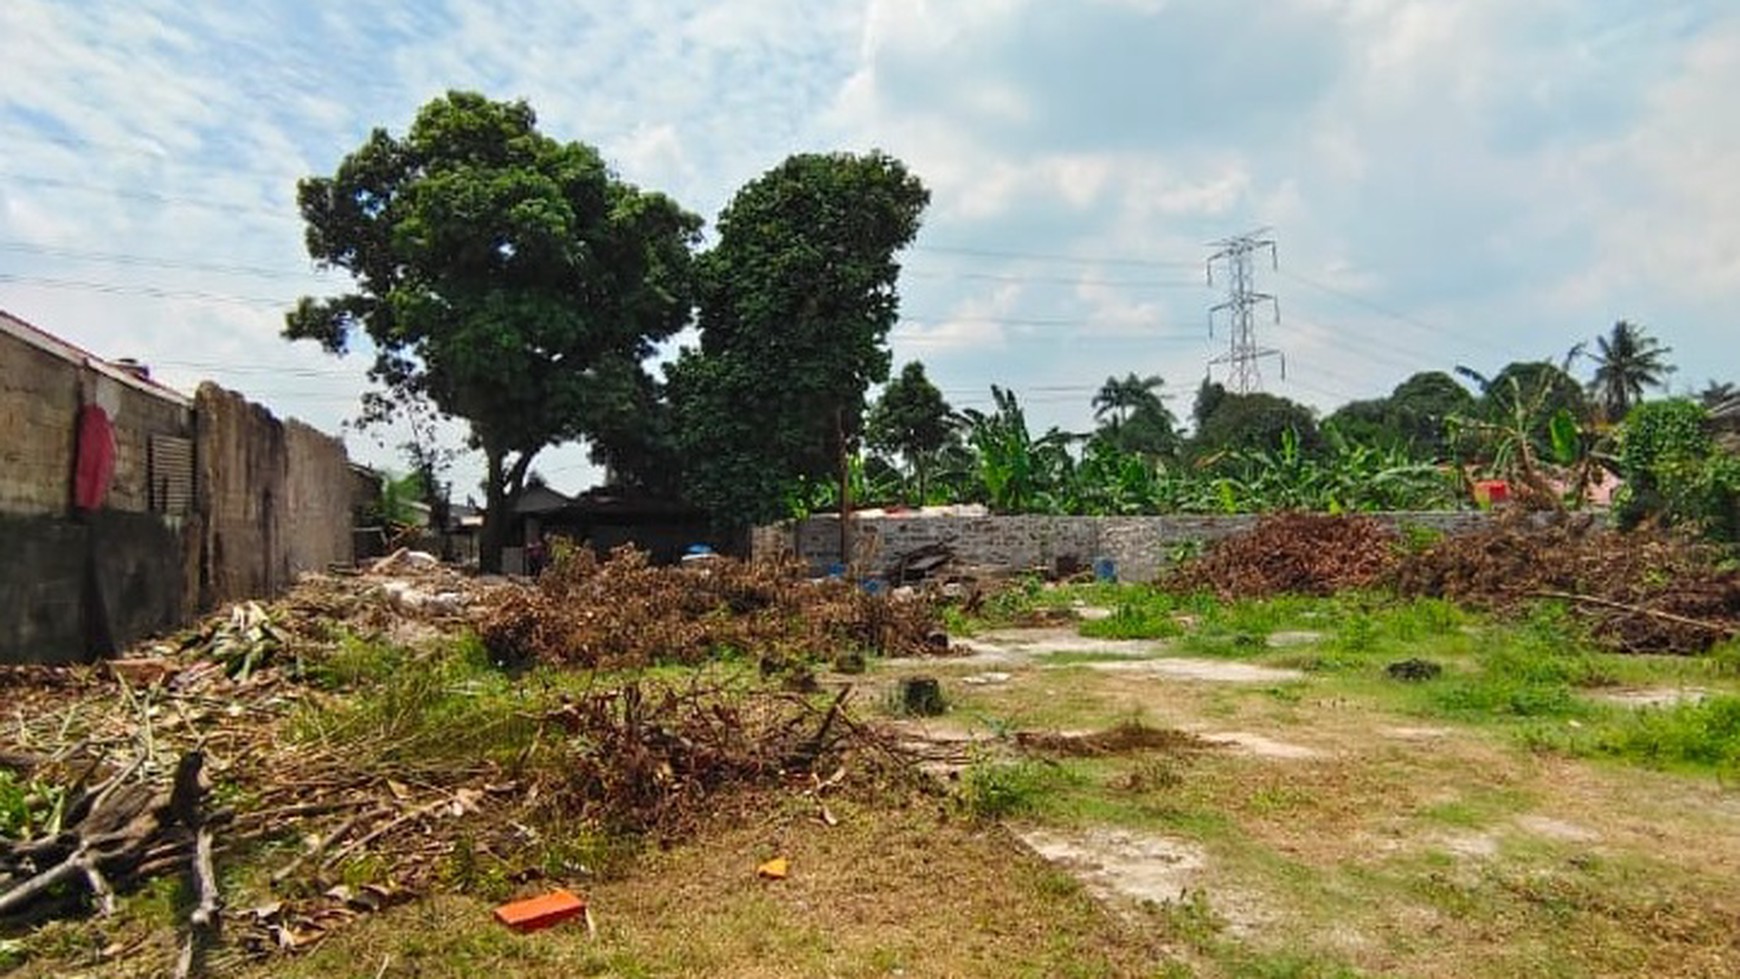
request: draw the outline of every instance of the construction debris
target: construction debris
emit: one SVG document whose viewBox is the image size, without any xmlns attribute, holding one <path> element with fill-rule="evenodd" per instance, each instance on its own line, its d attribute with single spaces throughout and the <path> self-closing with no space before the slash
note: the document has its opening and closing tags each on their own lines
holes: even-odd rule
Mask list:
<svg viewBox="0 0 1740 979">
<path fill-rule="evenodd" d="M 495 919 L 515 931 L 524 933 L 548 928 L 568 920 L 585 916 L 588 905 L 582 898 L 566 890 L 559 889 L 549 893 L 499 906 L 494 911 Z"/>
</svg>

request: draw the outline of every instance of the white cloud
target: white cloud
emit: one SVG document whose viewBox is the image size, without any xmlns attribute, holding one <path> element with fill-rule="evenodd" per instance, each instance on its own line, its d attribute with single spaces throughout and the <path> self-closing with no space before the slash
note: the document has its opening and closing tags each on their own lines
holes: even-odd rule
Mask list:
<svg viewBox="0 0 1740 979">
<path fill-rule="evenodd" d="M 1623 314 L 1649 323 L 1685 363 L 1732 364 L 1729 320 L 1740 282 L 1740 125 L 1727 104 L 1740 88 L 1740 13 L 1715 0 L 1633 5 L 1554 0 L 1521 5 L 1498 0 L 1080 0 L 729 0 L 640 5 L 547 0 L 502 10 L 463 1 L 369 7 L 259 0 L 219 7 L 154 0 L 109 8 L 10 0 L 0 10 L 0 247 L 10 282 L 0 280 L 0 306 L 89 347 L 163 362 L 224 363 L 218 377 L 329 429 L 353 411 L 365 364 L 278 339 L 284 301 L 334 284 L 310 273 L 291 199 L 296 177 L 328 170 L 375 125 L 402 132 L 419 104 L 450 87 L 530 100 L 549 133 L 595 144 L 625 175 L 711 217 L 739 186 L 794 150 L 883 148 L 906 160 L 934 192 L 924 231 L 910 256 L 896 354 L 925 357 L 941 383 L 982 392 L 989 383 L 1073 392 L 1111 374 L 1160 372 L 1184 391 L 1209 358 L 1200 275 L 1208 241 L 1265 224 L 1279 237 L 1282 271 L 1259 279 L 1282 299 L 1283 323 L 1261 337 L 1293 355 L 1287 392 L 1319 401 L 1386 391 L 1411 370 L 1552 354 Z M 1061 393 L 1034 411 L 1035 424 L 1080 425 L 1088 400 Z M 542 459 L 538 468 L 586 475 L 579 448 Z M 157 266 L 72 257 L 74 252 L 147 257 Z M 54 287 L 47 280 L 97 283 L 109 291 Z M 257 267 L 266 275 L 213 271 L 212 265 Z"/>
</svg>

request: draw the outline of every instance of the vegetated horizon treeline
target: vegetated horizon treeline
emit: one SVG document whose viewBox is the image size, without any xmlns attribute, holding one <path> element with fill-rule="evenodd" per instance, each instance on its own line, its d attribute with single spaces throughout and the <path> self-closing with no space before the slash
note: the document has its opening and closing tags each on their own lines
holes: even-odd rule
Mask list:
<svg viewBox="0 0 1740 979">
<path fill-rule="evenodd" d="M 1733 520 L 1734 458 L 1703 440 L 1702 419 L 1644 404 L 1646 439 L 1627 415 L 1667 374 L 1666 347 L 1625 321 L 1596 341 L 1595 374 L 1587 387 L 1567 374 L 1571 361 L 1510 364 L 1490 379 L 1458 367 L 1477 392 L 1441 371 L 1414 375 L 1387 398 L 1348 404 L 1320 423 L 1306 407 L 1272 395 L 1199 389 L 1187 439 L 1159 395 L 1159 377 L 1110 378 L 1093 401 L 1100 426 L 1093 434 L 1031 433 L 1014 394 L 993 387 L 994 410 L 953 412 L 916 363 L 892 380 L 888 334 L 899 318 L 898 255 L 916 237 L 930 193 L 901 161 L 882 153 L 795 153 L 739 189 L 715 220 L 711 247 L 701 250 L 703 220 L 665 194 L 624 182 L 592 146 L 543 134 L 531 106 L 456 90 L 423 105 L 402 137 L 378 128 L 329 175 L 300 180 L 296 194 L 311 259 L 351 274 L 351 293 L 302 299 L 287 315 L 284 335 L 343 354 L 361 335 L 375 354 L 363 420 L 412 419 L 416 435 L 406 450 L 433 513 L 450 495 L 429 418 L 461 418 L 486 461 L 481 567 L 496 571 L 511 512 L 542 449 L 582 439 L 619 486 L 697 504 L 722 528 L 740 528 L 841 501 L 980 501 L 1001 512 L 1115 513 L 1296 508 L 1334 510 L 1455 506 L 1471 473 L 1506 475 L 1537 505 L 1564 506 L 1605 471 L 1624 474 L 1635 510 L 1714 527 Z M 648 369 L 658 345 L 693 324 L 700 335 L 655 377 Z"/>
<path fill-rule="evenodd" d="M 886 504 L 982 502 L 995 512 L 1081 514 L 1311 510 L 1332 512 L 1447 508 L 1470 504 L 1474 479 L 1505 478 L 1528 506 L 1576 509 L 1594 486 L 1618 481 L 1614 502 L 1624 525 L 1652 519 L 1734 541 L 1740 516 L 1740 461 L 1712 437 L 1707 411 L 1740 396 L 1734 384 L 1711 381 L 1695 398 L 1644 399 L 1672 373 L 1667 349 L 1636 324 L 1620 321 L 1586 353 L 1582 344 L 1560 359 L 1510 363 L 1491 377 L 1467 368 L 1419 372 L 1403 380 L 1387 397 L 1349 402 L 1322 419 L 1302 404 L 1267 393 L 1237 394 L 1205 380 L 1196 392 L 1187 435 L 1167 405 L 1159 376 L 1108 377 L 1091 401 L 1098 427 L 1087 433 L 1031 432 L 1014 393 L 992 386 L 993 410 L 952 411 L 915 361 L 887 386 L 869 414 L 866 452 L 853 459 L 854 500 Z M 795 512 L 838 508 L 837 494 L 831 485 L 814 484 L 790 500 Z M 1585 356 L 1594 364 L 1591 376 L 1581 382 L 1570 369 Z"/>
</svg>

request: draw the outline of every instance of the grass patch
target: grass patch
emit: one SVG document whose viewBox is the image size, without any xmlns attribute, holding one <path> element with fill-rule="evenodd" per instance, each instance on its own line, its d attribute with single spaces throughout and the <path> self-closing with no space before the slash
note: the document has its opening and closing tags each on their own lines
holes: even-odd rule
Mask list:
<svg viewBox="0 0 1740 979">
<path fill-rule="evenodd" d="M 1157 941 L 1106 913 L 1073 879 L 1010 845 L 1003 832 L 966 819 L 938 819 L 932 807 L 865 807 L 836 801 L 839 825 L 825 828 L 812 823 L 813 804 L 771 797 L 750 816 L 729 818 L 690 844 L 642 853 L 631 872 L 584 888 L 599 926 L 595 940 L 573 924 L 526 936 L 513 934 L 490 919 L 491 903 L 474 896 L 445 896 L 369 916 L 330 938 L 310 955 L 258 965 L 248 975 L 301 977 L 384 974 L 463 978 L 482 974 L 525 976 L 834 976 L 863 979 L 891 974 L 1034 977 L 1107 977 L 1156 974 L 1168 962 Z M 791 859 L 792 876 L 775 884 L 755 880 L 756 862 L 775 852 Z"/>
<path fill-rule="evenodd" d="M 1644 767 L 1677 771 L 1712 772 L 1727 780 L 1740 780 L 1740 696 L 1718 695 L 1700 701 L 1635 709 L 1613 706 L 1599 707 L 1592 720 L 1575 727 L 1566 725 L 1540 726 L 1525 733 L 1530 746 L 1579 756 L 1611 758 Z"/>
<path fill-rule="evenodd" d="M 346 696 L 321 699 L 303 707 L 291 718 L 288 733 L 293 741 L 322 743 L 361 757 L 416 767 L 432 767 L 458 759 L 508 762 L 529 747 L 537 726 L 528 709 L 532 694 L 492 664 L 482 644 L 469 634 L 424 650 L 347 638 L 332 658 L 313 667 L 315 680 L 329 689 L 342 690 Z"/>
</svg>

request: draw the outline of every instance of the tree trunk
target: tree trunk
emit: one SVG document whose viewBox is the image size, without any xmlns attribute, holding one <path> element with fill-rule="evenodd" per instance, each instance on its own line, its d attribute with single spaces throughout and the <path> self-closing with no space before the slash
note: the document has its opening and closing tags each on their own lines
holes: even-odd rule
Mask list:
<svg viewBox="0 0 1740 979">
<path fill-rule="evenodd" d="M 508 518 L 503 472 L 503 451 L 486 446 L 487 471 L 485 483 L 486 501 L 479 541 L 479 571 L 484 574 L 499 574 L 502 568 L 501 553 L 505 540 Z"/>
<path fill-rule="evenodd" d="M 838 409 L 836 416 L 836 424 L 840 482 L 839 537 L 841 560 L 848 580 L 855 579 L 852 548 L 853 538 L 851 527 L 850 462 L 844 423 L 844 409 Z"/>
</svg>

